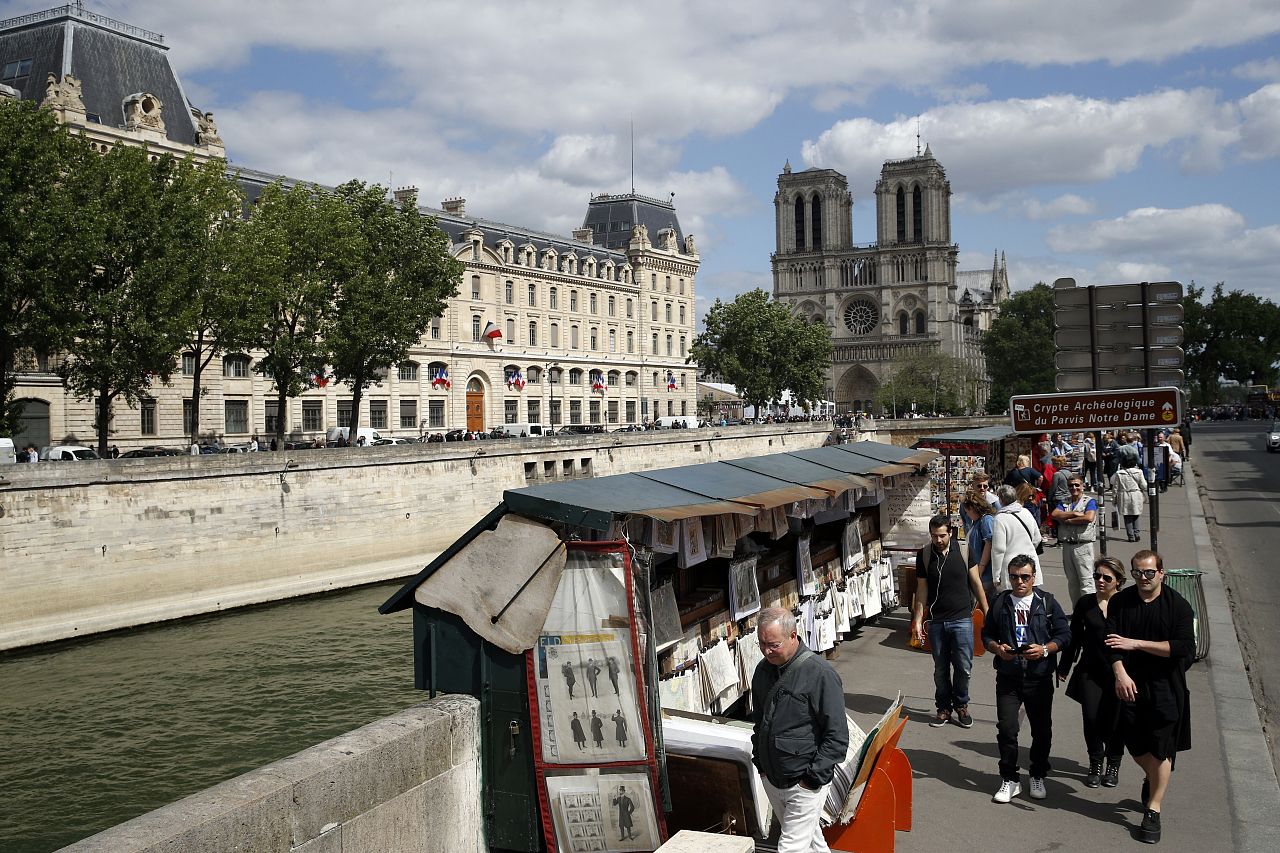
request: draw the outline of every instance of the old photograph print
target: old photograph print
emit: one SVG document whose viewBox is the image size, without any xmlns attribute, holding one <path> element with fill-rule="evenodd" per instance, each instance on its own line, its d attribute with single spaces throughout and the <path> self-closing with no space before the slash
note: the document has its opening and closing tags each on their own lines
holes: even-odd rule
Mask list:
<svg viewBox="0 0 1280 853">
<path fill-rule="evenodd" d="M 602 631 L 586 635 L 542 635 L 539 647 L 538 685 L 544 761 L 561 764 L 594 764 L 622 760 L 644 759 L 646 751 L 637 707 L 630 649 L 624 631 Z"/>
</svg>

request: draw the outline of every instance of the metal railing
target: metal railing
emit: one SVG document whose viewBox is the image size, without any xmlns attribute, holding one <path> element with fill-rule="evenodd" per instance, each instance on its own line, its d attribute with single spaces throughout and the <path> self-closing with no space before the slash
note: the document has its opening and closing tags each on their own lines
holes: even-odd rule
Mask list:
<svg viewBox="0 0 1280 853">
<path fill-rule="evenodd" d="M 76 18 L 98 26 L 158 44 L 164 44 L 164 38 L 162 34 L 122 22 L 84 9 L 81 3 L 62 6 L 10 18 L 0 21 L 0 31 L 27 26 L 64 17 Z"/>
</svg>

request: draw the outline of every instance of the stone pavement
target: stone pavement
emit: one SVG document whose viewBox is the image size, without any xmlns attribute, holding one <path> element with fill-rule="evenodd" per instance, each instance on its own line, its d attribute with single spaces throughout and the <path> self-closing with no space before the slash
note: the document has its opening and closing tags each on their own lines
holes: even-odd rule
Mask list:
<svg viewBox="0 0 1280 853">
<path fill-rule="evenodd" d="M 926 723 L 934 713 L 931 656 L 906 648 L 909 614 L 900 609 L 841 645 L 834 664 L 843 678 L 848 708 L 865 728 L 871 724 L 899 689 L 904 693 L 910 721 L 901 742 L 914 768 L 914 830 L 897 834 L 897 849 L 903 853 L 985 849 L 1077 851 L 1143 847 L 1129 832 L 1141 819 L 1141 770 L 1126 756 L 1118 788 L 1085 788 L 1087 764 L 1078 706 L 1059 688 L 1054 701 L 1054 735 L 1048 800 L 1032 801 L 1028 796 L 1025 758 L 1030 734 L 1025 724 L 1021 733 L 1023 794 L 1006 806 L 990 801 L 1000 782 L 995 739 L 994 674 L 989 655 L 974 660 L 970 708 L 976 724 L 968 731 L 953 724 L 933 730 Z M 1196 487 L 1194 473 L 1189 471 L 1185 487 L 1174 487 L 1161 496 L 1158 540 L 1165 567 L 1202 569 L 1212 641 L 1208 658 L 1193 665 L 1187 676 L 1192 699 L 1192 749 L 1179 755 L 1164 809 L 1162 850 L 1272 852 L 1280 849 L 1280 792 L 1246 675 Z M 1068 607 L 1059 548 L 1048 548 L 1042 560 L 1045 586 Z M 1108 552 L 1126 562 L 1136 550 L 1148 547 L 1148 515 L 1143 515 L 1143 542 L 1108 541 Z"/>
</svg>

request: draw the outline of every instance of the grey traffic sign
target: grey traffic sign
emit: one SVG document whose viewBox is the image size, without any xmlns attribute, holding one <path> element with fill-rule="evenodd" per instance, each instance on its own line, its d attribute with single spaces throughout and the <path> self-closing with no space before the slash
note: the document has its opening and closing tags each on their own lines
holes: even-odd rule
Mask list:
<svg viewBox="0 0 1280 853">
<path fill-rule="evenodd" d="M 1142 304 L 1142 284 L 1121 284 L 1094 287 L 1096 303 L 1099 308 Z M 1147 304 L 1163 305 L 1179 303 L 1183 295 L 1182 285 L 1178 282 L 1151 282 L 1147 288 Z M 1062 308 L 1088 306 L 1088 287 L 1055 287 L 1054 294 L 1055 307 Z"/>
<path fill-rule="evenodd" d="M 1086 391 L 1093 390 L 1107 391 L 1147 387 L 1180 387 L 1184 384 L 1185 376 L 1183 370 L 1159 369 L 1152 369 L 1150 384 L 1142 369 L 1122 373 L 1112 372 L 1099 374 L 1098 388 L 1094 388 L 1092 377 L 1089 372 L 1059 372 L 1055 379 L 1055 387 L 1060 392 Z"/>
<path fill-rule="evenodd" d="M 1140 349 L 1101 349 L 1098 354 L 1098 364 L 1100 370 L 1120 372 L 1119 368 L 1143 368 L 1147 351 Z M 1056 352 L 1055 365 L 1060 371 L 1073 372 L 1079 371 L 1090 372 L 1092 368 L 1091 353 L 1087 350 L 1063 350 Z M 1150 363 L 1154 368 L 1181 368 L 1184 362 L 1184 351 L 1178 347 L 1152 348 L 1150 352 Z"/>
<path fill-rule="evenodd" d="M 1141 326 L 1144 322 L 1149 324 L 1180 325 L 1183 320 L 1183 308 L 1181 304 L 1147 306 L 1145 317 L 1142 305 L 1125 305 L 1119 308 L 1111 307 L 1104 311 L 1097 311 L 1097 328 L 1114 328 L 1128 326 Z M 1092 325 L 1088 308 L 1073 308 L 1057 308 L 1054 313 L 1055 326 L 1059 329 L 1078 329 L 1087 330 Z M 1140 346 L 1142 342 L 1140 336 L 1136 345 Z"/>
<path fill-rule="evenodd" d="M 1097 346 L 1104 348 L 1122 347 L 1127 348 L 1142 347 L 1144 342 L 1141 325 L 1135 325 L 1116 328 L 1109 326 L 1100 326 L 1096 331 L 1095 335 Z M 1147 344 L 1152 347 L 1179 347 L 1184 341 L 1184 332 L 1180 325 L 1170 326 L 1153 325 L 1148 329 Z M 1082 350 L 1087 352 L 1090 347 L 1090 335 L 1087 327 L 1080 329 L 1059 328 L 1054 335 L 1055 345 L 1060 350 Z"/>
</svg>

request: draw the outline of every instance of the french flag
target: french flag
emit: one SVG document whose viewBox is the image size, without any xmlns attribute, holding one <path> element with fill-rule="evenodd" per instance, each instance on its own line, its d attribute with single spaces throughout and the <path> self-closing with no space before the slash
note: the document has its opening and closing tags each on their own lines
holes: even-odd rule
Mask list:
<svg viewBox="0 0 1280 853">
<path fill-rule="evenodd" d="M 493 340 L 502 339 L 502 332 L 496 323 L 492 321 L 488 321 L 484 329 L 482 336 L 487 339 Z"/>
<path fill-rule="evenodd" d="M 676 390 L 677 386 L 676 380 L 673 372 L 669 371 L 667 375 L 667 388 L 669 391 Z"/>
</svg>

